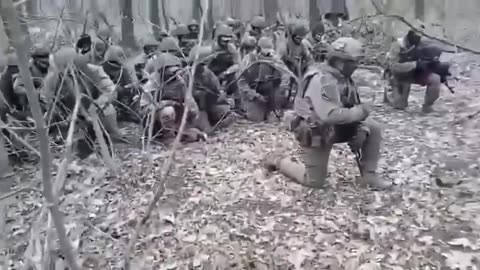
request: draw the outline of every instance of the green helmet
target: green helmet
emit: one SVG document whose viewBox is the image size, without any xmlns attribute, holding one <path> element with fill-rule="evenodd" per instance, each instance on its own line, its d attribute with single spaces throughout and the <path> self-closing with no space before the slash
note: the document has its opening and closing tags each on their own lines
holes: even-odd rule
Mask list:
<svg viewBox="0 0 480 270">
<path fill-rule="evenodd" d="M 57 70 L 62 72 L 68 68 L 68 67 L 73 65 L 76 60 L 77 60 L 78 56 L 74 48 L 62 47 L 62 48 L 53 54 L 52 61 L 53 65 Z"/>
<path fill-rule="evenodd" d="M 180 24 L 172 31 L 172 35 L 179 37 L 187 35 L 190 33 L 188 26 L 184 24 Z"/>
<path fill-rule="evenodd" d="M 219 24 L 215 30 L 215 38 L 217 38 L 221 36 L 233 36 L 234 34 L 232 28 L 225 24 Z"/>
<path fill-rule="evenodd" d="M 126 57 L 126 55 L 123 49 L 119 46 L 113 45 L 107 51 L 105 55 L 105 61 L 115 62 L 122 63 L 125 61 Z"/>
<path fill-rule="evenodd" d="M 251 36 L 247 36 L 242 42 L 242 46 L 245 47 L 255 47 L 257 43 L 257 41 L 255 37 Z"/>
<path fill-rule="evenodd" d="M 37 44 L 36 46 L 35 44 L 31 50 L 31 56 L 34 57 L 48 57 L 50 54 L 50 49 L 46 46 L 41 44 Z"/>
<path fill-rule="evenodd" d="M 225 20 L 225 24 L 233 28 L 235 27 L 239 27 L 241 25 L 241 21 L 234 19 L 230 17 L 229 17 Z"/>
<path fill-rule="evenodd" d="M 263 29 L 267 27 L 267 25 L 265 17 L 261 16 L 254 16 L 251 21 L 251 26 L 254 27 L 258 28 Z"/>
<path fill-rule="evenodd" d="M 164 68 L 171 67 L 179 67 L 183 66 L 181 60 L 177 57 L 169 53 L 161 53 L 155 58 L 149 60 L 146 65 L 145 69 L 148 74 L 151 74 Z"/>
<path fill-rule="evenodd" d="M 274 49 L 274 45 L 272 39 L 268 37 L 261 37 L 258 41 L 257 46 L 261 49 L 268 50 L 272 50 Z"/>
<path fill-rule="evenodd" d="M 188 27 L 193 26 L 199 26 L 199 22 L 195 19 L 192 19 L 188 25 Z"/>
<path fill-rule="evenodd" d="M 360 58 L 364 56 L 364 50 L 363 45 L 360 41 L 350 37 L 341 37 L 336 40 L 330 45 L 330 49 L 327 55 L 328 59 L 336 58 L 348 60 L 352 59 L 353 60 Z"/>
<path fill-rule="evenodd" d="M 150 36 L 145 37 L 142 41 L 143 41 L 142 44 L 143 42 L 143 47 L 148 46 L 158 46 L 159 44 L 159 43 L 154 37 L 149 35 Z"/>
<path fill-rule="evenodd" d="M 294 25 L 293 26 L 291 34 L 294 36 L 297 36 L 304 37 L 309 33 L 309 29 L 307 25 L 308 24 L 306 24 L 302 22 L 298 22 Z"/>
<path fill-rule="evenodd" d="M 93 47 L 95 52 L 100 53 L 105 53 L 108 48 L 107 49 L 107 44 L 103 41 L 101 39 L 95 38 L 92 42 Z"/>
<path fill-rule="evenodd" d="M 169 36 L 161 40 L 159 47 L 160 52 L 164 52 L 179 51 L 180 49 L 178 42 L 178 40 L 173 37 Z"/>
<path fill-rule="evenodd" d="M 193 62 L 195 59 L 197 51 L 198 51 L 198 59 L 199 63 L 201 63 L 214 52 L 212 52 L 212 47 L 210 46 L 199 46 L 197 45 L 192 48 L 189 54 L 189 58 L 188 56 L 190 62 Z"/>
</svg>

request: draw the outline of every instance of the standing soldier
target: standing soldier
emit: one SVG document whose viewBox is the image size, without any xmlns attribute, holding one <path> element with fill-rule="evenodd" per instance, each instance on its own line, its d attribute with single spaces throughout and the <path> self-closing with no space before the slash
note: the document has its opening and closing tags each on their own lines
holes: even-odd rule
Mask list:
<svg viewBox="0 0 480 270">
<path fill-rule="evenodd" d="M 180 48 L 182 49 L 183 55 L 188 56 L 189 52 L 194 45 L 197 40 L 197 39 L 192 39 L 190 38 L 191 34 L 191 31 L 190 31 L 188 26 L 184 24 L 179 24 L 173 31 L 173 35 L 177 38 Z M 198 39 L 198 34 L 197 33 L 197 37 Z"/>
<path fill-rule="evenodd" d="M 234 34 L 235 39 L 234 40 L 234 45 L 235 43 L 236 47 L 239 47 L 242 39 L 242 23 L 240 20 L 229 17 L 225 21 L 226 25 L 230 26 L 231 27 Z"/>
<path fill-rule="evenodd" d="M 267 23 L 265 17 L 261 16 L 254 16 L 251 21 L 250 23 L 248 32 L 246 33 L 247 35 L 255 37 L 258 42 L 258 39 L 264 35 L 264 31 L 267 27 Z"/>
<path fill-rule="evenodd" d="M 268 160 L 266 165 L 271 169 L 277 169 L 288 177 L 305 186 L 317 188 L 323 187 L 328 174 L 327 170 L 330 153 L 334 144 L 347 142 L 352 150 L 357 155 L 359 168 L 362 176 L 361 184 L 376 189 L 385 189 L 391 185 L 380 179 L 376 172 L 380 155 L 381 131 L 379 124 L 370 118 L 371 106 L 360 102 L 358 92 L 351 78 L 352 73 L 357 69 L 357 61 L 363 54 L 362 43 L 352 38 L 340 38 L 331 45 L 332 49 L 327 58 L 328 63 L 315 65 L 305 76 L 305 88 L 299 90 L 295 104 L 296 118 L 289 124 L 302 148 L 301 155 L 302 162 L 291 157 L 281 156 Z"/>
<path fill-rule="evenodd" d="M 280 59 L 275 54 L 273 42 L 269 37 L 261 37 L 258 42 L 257 53 L 251 55 L 249 61 L 245 61 L 246 70 L 242 74 L 238 82 L 239 87 L 245 102 L 245 107 L 247 119 L 254 122 L 260 122 L 268 119 L 268 115 L 278 109 L 282 109 L 288 99 L 287 86 L 288 88 L 289 78 L 286 74 L 282 74 L 280 70 L 284 65 Z"/>
<path fill-rule="evenodd" d="M 334 27 L 338 27 L 341 19 L 348 19 L 348 12 L 346 2 L 346 0 L 319 0 L 317 2 L 320 13 L 320 14 L 324 15 L 325 19 L 329 21 L 333 26 Z"/>
<path fill-rule="evenodd" d="M 441 77 L 437 74 L 432 72 L 438 62 L 436 61 L 423 61 L 419 53 L 418 48 L 423 45 L 419 34 L 412 30 L 410 30 L 405 37 L 399 39 L 393 43 L 390 51 L 387 56 L 390 66 L 389 71 L 387 74 L 392 90 L 391 95 L 386 92 L 385 101 L 391 104 L 394 108 L 404 110 L 408 105 L 408 101 L 411 85 L 413 83 L 426 86 L 426 90 L 424 102 L 422 110 L 425 114 L 433 111 L 432 107 L 435 101 L 439 98 L 441 86 Z"/>
</svg>

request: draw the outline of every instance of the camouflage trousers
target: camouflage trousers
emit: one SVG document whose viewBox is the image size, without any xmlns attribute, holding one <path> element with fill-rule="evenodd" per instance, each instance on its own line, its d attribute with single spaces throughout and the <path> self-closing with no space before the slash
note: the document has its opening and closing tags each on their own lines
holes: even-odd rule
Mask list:
<svg viewBox="0 0 480 270">
<path fill-rule="evenodd" d="M 326 179 L 328 176 L 328 167 L 330 154 L 334 144 L 349 142 L 356 134 L 356 130 L 339 126 L 333 128 L 333 135 L 328 142 L 322 141 L 322 137 L 309 130 L 301 125 L 294 130 L 296 136 L 302 147 L 298 158 L 287 156 L 282 157 L 276 160 L 276 166 L 281 173 L 298 183 L 308 187 L 321 188 L 325 186 Z M 381 128 L 378 122 L 368 117 L 364 125 L 369 129 L 368 135 L 366 140 L 361 148 L 361 157 L 359 164 L 361 172 L 375 174 L 380 156 L 380 147 L 382 139 Z"/>
<path fill-rule="evenodd" d="M 415 79 L 410 76 L 401 76 L 391 75 L 389 79 L 391 93 L 386 88 L 384 97 L 384 101 L 392 105 L 394 108 L 402 110 L 406 109 L 408 106 L 408 100 L 412 84 L 418 84 L 426 86 L 426 90 L 424 100 L 424 108 L 432 106 L 439 97 L 441 88 L 441 81 L 440 76 L 434 73 L 432 73 L 427 75 L 420 79 Z"/>
</svg>

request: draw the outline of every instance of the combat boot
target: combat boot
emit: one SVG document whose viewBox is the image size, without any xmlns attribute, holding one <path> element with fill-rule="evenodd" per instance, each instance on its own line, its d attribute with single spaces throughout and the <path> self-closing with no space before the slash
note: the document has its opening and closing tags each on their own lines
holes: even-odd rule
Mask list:
<svg viewBox="0 0 480 270">
<path fill-rule="evenodd" d="M 427 114 L 435 112 L 435 110 L 434 110 L 432 105 L 424 105 L 426 104 L 422 105 L 422 112 L 425 114 Z"/>
<path fill-rule="evenodd" d="M 373 172 L 367 172 L 362 176 L 360 181 L 360 185 L 370 188 L 374 190 L 383 190 L 387 189 L 391 187 L 391 184 L 379 178 L 377 174 Z"/>
</svg>

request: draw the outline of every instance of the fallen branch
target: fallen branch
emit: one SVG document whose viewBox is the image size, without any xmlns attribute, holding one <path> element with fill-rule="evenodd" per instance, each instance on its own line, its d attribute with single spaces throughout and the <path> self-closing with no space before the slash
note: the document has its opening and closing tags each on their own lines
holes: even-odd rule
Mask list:
<svg viewBox="0 0 480 270">
<path fill-rule="evenodd" d="M 165 181 L 162 181 L 157 184 L 154 197 L 150 203 L 142 219 L 138 222 L 136 227 L 124 253 L 124 270 L 130 270 L 130 254 L 134 248 L 142 228 L 146 223 L 151 215 L 151 214 L 164 192 L 165 188 Z M 179 130 L 174 142 L 169 156 L 162 167 L 161 180 L 165 180 L 169 173 L 172 167 L 176 151 L 178 149 L 187 122 L 188 110 L 187 106 L 185 106 Z M 192 66 L 191 76 L 190 78 L 185 100 L 193 99 L 192 94 L 196 68 L 198 64 L 199 54 L 200 50 L 196 50 L 195 59 Z M 208 12 L 209 6 L 209 2 L 205 0 L 205 8 L 201 18 L 199 35 L 198 38 L 198 45 L 201 46 L 205 22 Z"/>
<path fill-rule="evenodd" d="M 377 2 L 373 0 L 371 0 L 372 5 L 374 6 L 377 12 L 377 14 L 375 14 L 358 18 L 347 23 L 349 23 L 353 22 L 357 20 L 362 19 L 378 17 L 392 18 L 397 20 L 403 23 L 413 30 L 419 33 L 423 36 L 442 43 L 447 45 L 452 46 L 464 51 L 476 54 L 480 54 L 480 51 L 475 50 L 459 45 L 447 40 L 433 36 L 420 29 L 416 27 L 406 19 L 403 17 L 399 15 L 395 15 L 385 14 L 385 11 L 380 8 Z"/>
<path fill-rule="evenodd" d="M 11 197 L 13 197 L 21 193 L 26 192 L 32 192 L 30 191 L 38 192 L 42 192 L 41 190 L 31 187 L 24 187 L 3 195 L 1 196 L 0 197 L 0 202 L 7 199 Z"/>
<path fill-rule="evenodd" d="M 67 236 L 65 225 L 62 214 L 55 199 L 51 179 L 51 157 L 49 139 L 46 126 L 44 122 L 37 92 L 35 90 L 28 63 L 29 49 L 33 46 L 28 34 L 22 37 L 22 33 L 15 8 L 12 0 L 2 0 L 0 3 L 0 13 L 2 18 L 7 21 L 10 28 L 9 34 L 9 38 L 16 49 L 16 53 L 18 58 L 20 75 L 25 79 L 25 84 L 27 91 L 27 97 L 30 105 L 30 109 L 36 124 L 37 134 L 40 144 L 41 164 L 43 187 L 43 193 L 59 238 L 61 249 L 69 265 L 71 270 L 80 270 L 72 245 Z"/>
</svg>

